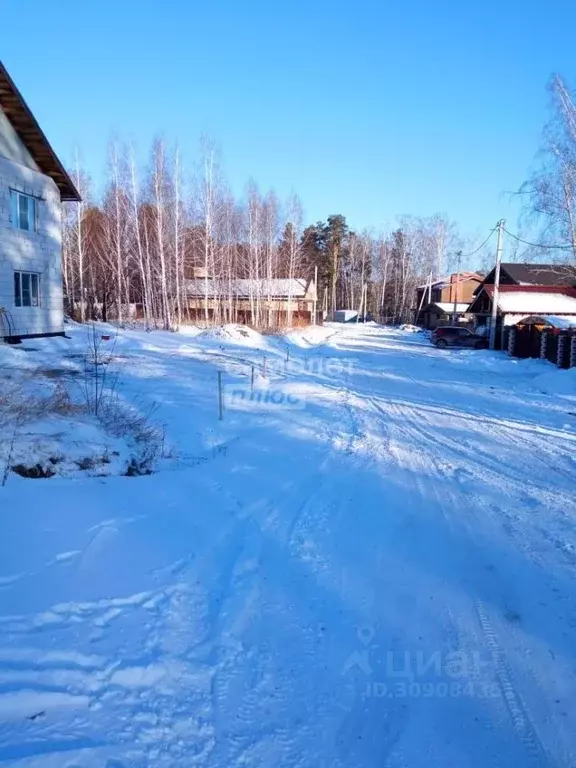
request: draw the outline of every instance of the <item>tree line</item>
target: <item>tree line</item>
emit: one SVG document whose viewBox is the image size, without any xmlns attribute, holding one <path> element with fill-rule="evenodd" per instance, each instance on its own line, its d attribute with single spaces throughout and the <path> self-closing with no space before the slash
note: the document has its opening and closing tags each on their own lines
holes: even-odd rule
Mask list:
<svg viewBox="0 0 576 768">
<path fill-rule="evenodd" d="M 234 197 L 222 173 L 218 151 L 210 139 L 201 140 L 200 159 L 189 174 L 184 170 L 179 150 L 160 139 L 155 140 L 145 161 L 126 143 L 114 137 L 110 140 L 103 191 L 98 196 L 78 157 L 70 171 L 82 197 L 82 203 L 64 205 L 63 252 L 64 281 L 69 313 L 80 321 L 99 318 L 124 323 L 137 313 L 147 327 L 174 328 L 189 320 L 189 285 L 206 281 L 203 321 L 219 323 L 236 322 L 235 304 L 229 300 L 236 279 L 247 278 L 254 287 L 252 320 L 260 328 L 271 324 L 267 285 L 278 278 L 318 279 L 318 310 L 329 316 L 337 309 L 354 309 L 395 323 L 412 321 L 414 287 L 449 268 L 451 256 L 463 241 L 454 223 L 440 213 L 430 217 L 403 216 L 389 233 L 353 232 L 342 213 L 329 216 L 326 221 L 305 226 L 302 204 L 295 193 L 282 202 L 273 191 L 261 192 L 254 180 L 249 182 L 242 197 Z M 208 292 L 213 300 L 209 311 Z"/>
</svg>

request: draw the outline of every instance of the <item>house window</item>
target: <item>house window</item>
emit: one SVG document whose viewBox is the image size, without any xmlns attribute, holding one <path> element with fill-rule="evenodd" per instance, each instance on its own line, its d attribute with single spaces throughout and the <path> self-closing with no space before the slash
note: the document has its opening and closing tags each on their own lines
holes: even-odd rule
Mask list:
<svg viewBox="0 0 576 768">
<path fill-rule="evenodd" d="M 16 307 L 36 307 L 40 306 L 40 275 L 36 273 L 16 271 L 14 273 L 14 301 Z"/>
<path fill-rule="evenodd" d="M 25 194 L 15 190 L 10 190 L 11 196 L 11 219 L 13 227 L 25 231 L 36 231 L 36 200 L 33 196 Z"/>
</svg>

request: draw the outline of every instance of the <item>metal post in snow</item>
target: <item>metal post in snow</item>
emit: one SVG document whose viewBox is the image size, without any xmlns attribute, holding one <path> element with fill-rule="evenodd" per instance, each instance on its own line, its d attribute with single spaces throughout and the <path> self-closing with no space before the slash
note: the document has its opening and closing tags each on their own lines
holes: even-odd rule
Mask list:
<svg viewBox="0 0 576 768">
<path fill-rule="evenodd" d="M 254 391 L 254 383 L 255 371 L 255 367 L 253 364 L 251 367 L 251 393 L 255 392 Z"/>
<path fill-rule="evenodd" d="M 219 408 L 219 420 L 223 420 L 223 405 L 222 376 L 222 372 L 218 370 L 218 386 Z"/>
<path fill-rule="evenodd" d="M 267 360 L 265 355 L 263 358 L 263 376 L 265 379 L 266 375 L 266 368 Z"/>
</svg>

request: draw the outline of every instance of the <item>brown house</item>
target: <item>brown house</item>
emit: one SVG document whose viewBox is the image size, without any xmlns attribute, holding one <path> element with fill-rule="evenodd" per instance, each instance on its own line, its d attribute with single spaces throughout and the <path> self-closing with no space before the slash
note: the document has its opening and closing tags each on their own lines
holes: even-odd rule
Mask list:
<svg viewBox="0 0 576 768">
<path fill-rule="evenodd" d="M 415 322 L 425 328 L 432 329 L 452 321 L 452 317 L 455 313 L 458 319 L 464 319 L 468 306 L 472 300 L 475 292 L 483 280 L 483 276 L 476 272 L 458 272 L 418 287 L 416 291 Z"/>
<path fill-rule="evenodd" d="M 281 326 L 289 321 L 295 325 L 306 325 L 312 323 L 317 299 L 315 280 L 301 278 L 249 279 L 233 278 L 229 280 L 199 277 L 187 281 L 186 287 L 187 297 L 187 313 L 191 321 L 200 321 L 205 319 L 207 312 L 209 321 L 234 322 L 257 325 L 267 322 L 274 326 Z"/>
</svg>

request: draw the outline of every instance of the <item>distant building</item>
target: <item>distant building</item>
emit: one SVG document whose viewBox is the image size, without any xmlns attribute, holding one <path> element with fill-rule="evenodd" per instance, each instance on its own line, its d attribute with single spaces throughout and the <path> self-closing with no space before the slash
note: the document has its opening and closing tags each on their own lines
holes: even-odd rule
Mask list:
<svg viewBox="0 0 576 768">
<path fill-rule="evenodd" d="M 232 321 L 248 324 L 265 323 L 269 321 L 272 326 L 284 326 L 289 319 L 295 324 L 307 324 L 312 322 L 317 295 L 315 281 L 301 278 L 278 278 L 269 280 L 263 279 L 223 279 L 205 278 L 200 268 L 195 273 L 195 278 L 187 281 L 186 287 L 188 316 L 191 321 L 201 321 L 205 319 L 207 311 L 209 321 L 217 321 L 225 317 Z"/>
<path fill-rule="evenodd" d="M 471 319 L 468 314 L 469 303 L 461 303 L 435 302 L 427 305 L 423 311 L 419 314 L 419 324 L 426 329 L 434 329 L 440 326 L 454 323 L 459 324 L 467 324 Z"/>
<path fill-rule="evenodd" d="M 17 338 L 63 334 L 63 319 L 62 236 L 61 201 L 80 201 L 80 195 L 47 140 L 32 113 L 2 64 L 0 62 L 0 338 Z"/>
<path fill-rule="evenodd" d="M 415 303 L 415 323 L 429 329 L 433 329 L 440 325 L 444 325 L 452 321 L 455 314 L 457 320 L 467 320 L 466 313 L 475 291 L 482 282 L 483 276 L 476 272 L 460 272 L 443 277 L 420 286 L 416 290 Z"/>
<path fill-rule="evenodd" d="M 356 322 L 359 318 L 359 314 L 357 310 L 335 310 L 333 318 L 334 322 L 345 323 Z"/>
</svg>

